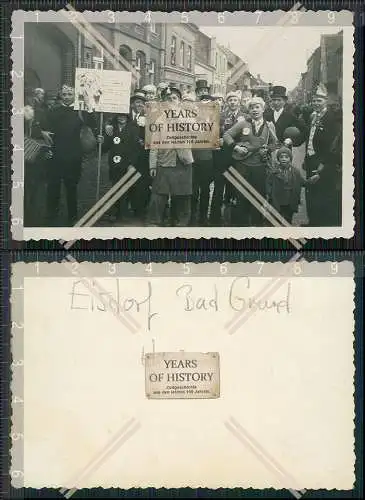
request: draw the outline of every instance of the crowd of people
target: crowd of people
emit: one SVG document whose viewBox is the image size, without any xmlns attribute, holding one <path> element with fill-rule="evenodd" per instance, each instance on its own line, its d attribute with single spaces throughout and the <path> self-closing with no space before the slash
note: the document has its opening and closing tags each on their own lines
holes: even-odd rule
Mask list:
<svg viewBox="0 0 365 500">
<path fill-rule="evenodd" d="M 116 202 L 107 215 L 113 225 L 122 225 L 131 220 L 139 221 L 135 225 L 164 226 L 268 226 L 263 207 L 271 204 L 290 225 L 300 203 L 302 187 L 305 188 L 308 226 L 341 226 L 342 180 L 342 119 L 340 110 L 330 108 L 326 87 L 321 84 L 314 90 L 311 106 L 298 106 L 294 103 L 289 103 L 285 87 L 273 86 L 269 97 L 257 95 L 242 97 L 240 90 L 230 91 L 225 96 L 211 93 L 207 82 L 199 79 L 194 93 L 184 93 L 172 85 L 162 82 L 158 86 L 148 85 L 133 92 L 130 101 L 130 112 L 104 117 L 101 135 L 98 114 L 74 111 L 74 88 L 64 84 L 58 95 L 48 99 L 43 89 L 35 89 L 26 101 L 24 109 L 25 165 L 24 221 L 26 226 L 38 225 L 40 214 L 34 208 L 41 184 L 46 185 L 45 226 L 57 226 L 62 182 L 66 193 L 68 225 L 73 226 L 83 214 L 78 214 L 78 187 L 83 170 L 88 168 L 86 158 L 96 154 L 96 144 L 101 144 L 102 153 L 108 157 L 110 183 L 114 184 L 133 166 L 141 175 L 137 182 Z M 145 149 L 145 104 L 153 100 L 168 102 L 175 106 L 183 106 L 185 101 L 218 102 L 220 110 L 220 141 L 218 149 Z M 223 174 L 232 165 L 259 197 L 260 209 L 249 201 Z M 304 175 L 299 165 L 293 165 L 293 151 L 300 146 L 305 147 Z"/>
</svg>

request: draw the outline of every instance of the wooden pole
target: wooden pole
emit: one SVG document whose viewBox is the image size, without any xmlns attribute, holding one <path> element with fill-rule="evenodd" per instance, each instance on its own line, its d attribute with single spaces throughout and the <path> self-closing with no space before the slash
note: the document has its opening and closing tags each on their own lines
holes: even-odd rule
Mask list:
<svg viewBox="0 0 365 500">
<path fill-rule="evenodd" d="M 98 147 L 98 155 L 97 176 L 97 184 L 96 197 L 96 201 L 98 201 L 100 197 L 100 189 L 101 167 L 102 147 L 102 143 L 99 142 Z M 104 121 L 103 112 L 101 112 L 100 115 L 99 131 L 99 135 L 103 135 L 103 123 Z M 104 62 L 103 49 L 101 49 L 102 67 L 101 69 L 103 69 Z"/>
</svg>

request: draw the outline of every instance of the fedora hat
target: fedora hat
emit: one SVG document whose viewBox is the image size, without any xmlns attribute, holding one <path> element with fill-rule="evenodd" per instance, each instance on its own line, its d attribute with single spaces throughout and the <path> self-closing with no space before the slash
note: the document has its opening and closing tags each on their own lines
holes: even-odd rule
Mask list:
<svg viewBox="0 0 365 500">
<path fill-rule="evenodd" d="M 283 86 L 273 86 L 270 94 L 271 98 L 282 98 L 286 99 L 287 97 L 286 92 L 286 88 Z"/>
</svg>

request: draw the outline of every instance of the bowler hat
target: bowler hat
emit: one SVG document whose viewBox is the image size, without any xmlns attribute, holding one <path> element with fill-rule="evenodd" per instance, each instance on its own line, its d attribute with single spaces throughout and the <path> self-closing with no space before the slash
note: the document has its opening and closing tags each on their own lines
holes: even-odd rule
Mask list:
<svg viewBox="0 0 365 500">
<path fill-rule="evenodd" d="M 283 86 L 273 86 L 270 94 L 271 98 L 282 98 L 286 99 L 287 97 L 286 92 L 286 88 Z"/>
</svg>

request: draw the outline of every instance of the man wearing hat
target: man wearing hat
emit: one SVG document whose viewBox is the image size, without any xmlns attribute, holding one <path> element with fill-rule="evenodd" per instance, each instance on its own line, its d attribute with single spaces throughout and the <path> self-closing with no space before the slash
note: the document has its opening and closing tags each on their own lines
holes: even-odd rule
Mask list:
<svg viewBox="0 0 365 500">
<path fill-rule="evenodd" d="M 339 121 L 337 115 L 327 107 L 328 99 L 327 89 L 320 83 L 312 98 L 313 112 L 311 118 L 309 134 L 307 139 L 305 165 L 308 178 L 316 175 L 317 182 L 308 187 L 306 193 L 307 210 L 309 221 L 309 226 L 336 226 L 341 225 L 342 197 L 342 155 L 341 151 L 342 135 L 342 125 Z"/>
<path fill-rule="evenodd" d="M 209 94 L 210 90 L 210 86 L 208 86 L 208 84 L 206 80 L 204 80 L 200 79 L 196 81 L 196 86 L 195 93 L 197 98 L 198 98 L 202 95 L 207 94 Z"/>
<path fill-rule="evenodd" d="M 287 103 L 286 87 L 282 86 L 273 86 L 270 94 L 271 100 L 271 108 L 265 112 L 265 119 L 272 122 L 274 124 L 277 137 L 280 142 L 283 143 L 285 138 L 283 133 L 290 127 L 296 127 L 301 133 L 300 138 L 296 145 L 297 147 L 305 141 L 306 133 L 305 124 L 295 117 L 295 115 L 288 110 L 286 105 Z"/>
<path fill-rule="evenodd" d="M 146 93 L 142 90 L 136 89 L 130 100 L 131 104 L 131 120 L 137 125 L 139 134 L 138 149 L 138 156 L 135 166 L 141 176 L 137 181 L 130 189 L 130 197 L 132 208 L 134 213 L 139 219 L 143 219 L 148 205 L 149 197 L 150 176 L 149 175 L 149 151 L 144 149 L 145 131 L 145 113 Z"/>
<path fill-rule="evenodd" d="M 138 117 L 140 116 L 144 116 L 144 111 L 146 100 L 146 96 L 144 92 L 139 89 L 134 92 L 130 99 L 131 111 L 131 117 L 133 121 L 137 122 Z"/>
<path fill-rule="evenodd" d="M 53 144 L 53 153 L 52 164 L 47 172 L 47 225 L 52 226 L 57 225 L 60 206 L 61 186 L 62 182 L 65 188 L 67 205 L 68 219 L 68 226 L 73 226 L 76 222 L 78 217 L 77 192 L 82 173 L 83 147 L 81 139 L 81 130 L 86 124 L 96 137 L 97 131 L 95 115 L 91 113 L 84 113 L 74 110 L 75 89 L 68 85 L 64 84 L 61 89 L 60 95 L 61 101 L 61 105 L 51 110 L 48 116 L 48 120 L 49 130 L 52 134 Z"/>
<path fill-rule="evenodd" d="M 151 149 L 149 158 L 150 172 L 153 179 L 151 196 L 148 214 L 148 224 L 160 226 L 164 224 L 164 219 L 169 198 L 171 197 L 171 223 L 179 227 L 184 227 L 189 225 L 191 214 L 192 174 L 192 166 L 193 160 L 191 149 L 187 149 L 172 147 L 168 149 Z M 175 107 L 180 107 L 181 93 L 178 88 L 170 86 L 161 90 L 161 96 L 162 100 L 170 103 Z"/>
<path fill-rule="evenodd" d="M 236 92 L 232 91 L 226 95 L 226 109 L 221 113 L 220 122 L 220 141 L 221 149 L 214 152 L 213 158 L 214 162 L 214 187 L 210 217 L 210 221 L 211 225 L 221 225 L 223 198 L 228 203 L 231 197 L 233 191 L 233 187 L 230 182 L 226 180 L 223 174 L 230 165 L 232 157 L 231 151 L 223 145 L 223 134 L 240 120 L 244 120 L 245 116 L 240 107 L 240 97 Z"/>
</svg>

